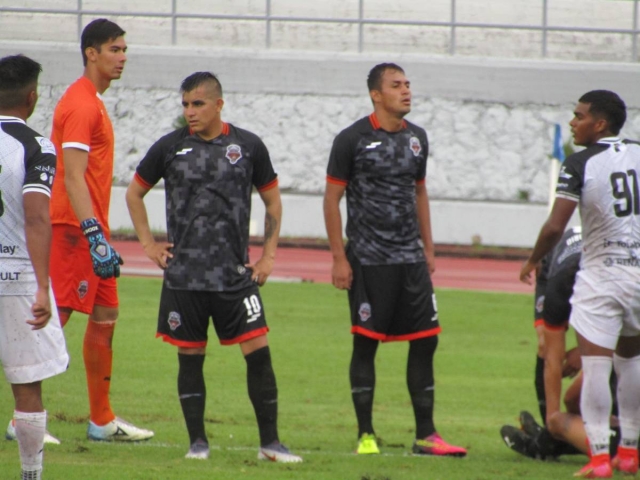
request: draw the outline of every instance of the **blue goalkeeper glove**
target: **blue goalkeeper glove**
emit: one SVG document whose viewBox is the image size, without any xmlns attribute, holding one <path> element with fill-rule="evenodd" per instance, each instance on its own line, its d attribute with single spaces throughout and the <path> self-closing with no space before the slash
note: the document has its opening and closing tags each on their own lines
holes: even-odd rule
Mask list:
<svg viewBox="0 0 640 480">
<path fill-rule="evenodd" d="M 121 257 L 113 247 L 105 239 L 102 227 L 96 218 L 89 218 L 81 222 L 80 227 L 90 245 L 90 251 L 94 273 L 101 278 L 106 279 L 112 277 L 119 277 L 120 273 L 120 266 L 124 263 Z"/>
</svg>

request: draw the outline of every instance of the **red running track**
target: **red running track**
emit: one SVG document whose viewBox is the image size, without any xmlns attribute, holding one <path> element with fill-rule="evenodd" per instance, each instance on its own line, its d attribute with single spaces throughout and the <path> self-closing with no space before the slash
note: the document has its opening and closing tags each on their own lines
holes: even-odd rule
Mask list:
<svg viewBox="0 0 640 480">
<path fill-rule="evenodd" d="M 518 275 L 522 261 L 464 258 L 436 257 L 436 271 L 432 278 L 434 287 L 518 293 L 533 293 L 533 287 L 519 282 Z M 325 250 L 294 248 L 278 248 L 277 255 L 271 279 L 282 281 L 303 281 L 325 283 L 331 283 L 331 254 Z M 114 247 L 122 256 L 125 262 L 122 268 L 122 275 L 161 276 L 162 272 L 146 255 L 138 242 L 121 241 L 113 243 Z M 262 248 L 251 246 L 250 257 L 253 262 L 260 256 Z"/>
</svg>

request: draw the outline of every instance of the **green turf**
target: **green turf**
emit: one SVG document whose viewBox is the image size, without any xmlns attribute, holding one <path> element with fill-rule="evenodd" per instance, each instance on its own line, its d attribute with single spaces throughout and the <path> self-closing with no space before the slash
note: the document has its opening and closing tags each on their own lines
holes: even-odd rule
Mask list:
<svg viewBox="0 0 640 480">
<path fill-rule="evenodd" d="M 212 454 L 208 462 L 183 459 L 189 445 L 176 392 L 177 362 L 175 348 L 154 338 L 160 280 L 124 278 L 120 280 L 121 314 L 114 342 L 115 356 L 111 398 L 117 415 L 157 432 L 151 441 L 135 445 L 91 443 L 85 439 L 88 410 L 82 358 L 82 340 L 86 318 L 75 313 L 65 331 L 72 360 L 69 371 L 44 383 L 44 398 L 50 417 L 49 430 L 63 440 L 63 445 L 45 447 L 45 479 L 76 480 L 147 479 L 211 479 L 418 480 L 476 480 L 569 478 L 586 460 L 582 457 L 568 457 L 554 463 L 536 462 L 516 455 L 505 447 L 498 434 L 501 424 L 514 423 L 521 408 L 537 413 L 533 384 L 535 337 L 531 324 L 532 301 L 529 295 L 477 293 L 448 290 L 438 291 L 438 304 L 443 331 L 436 356 L 436 426 L 445 439 L 470 449 L 466 459 L 418 458 L 408 455 L 413 437 L 413 416 L 405 383 L 406 343 L 381 345 L 377 359 L 377 382 L 374 421 L 383 456 L 353 456 L 357 431 L 350 396 L 347 373 L 351 346 L 345 293 L 323 284 L 269 284 L 262 290 L 271 332 L 269 336 L 280 395 L 280 439 L 305 458 L 304 464 L 286 465 L 257 462 L 257 429 L 246 391 L 245 364 L 237 347 L 220 347 L 215 339 L 210 343 L 205 369 L 208 390 L 206 420 Z M 17 442 L 0 441 L 0 479 L 16 478 L 19 470 Z M 12 414 L 12 398 L 8 384 L 0 383 L 0 431 Z"/>
</svg>

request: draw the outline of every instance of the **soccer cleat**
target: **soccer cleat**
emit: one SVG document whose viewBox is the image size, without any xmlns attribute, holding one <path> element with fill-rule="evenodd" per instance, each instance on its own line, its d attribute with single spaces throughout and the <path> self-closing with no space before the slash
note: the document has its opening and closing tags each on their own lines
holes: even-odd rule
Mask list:
<svg viewBox="0 0 640 480">
<path fill-rule="evenodd" d="M 624 474 L 629 475 L 635 475 L 638 471 L 639 467 L 638 454 L 638 450 L 633 448 L 618 447 L 617 455 L 612 459 L 611 464 L 612 468 L 619 471 Z"/>
<path fill-rule="evenodd" d="M 358 445 L 356 452 L 358 454 L 379 454 L 380 452 L 378 447 L 376 438 L 374 434 L 365 433 L 361 436 L 359 440 Z"/>
<path fill-rule="evenodd" d="M 420 455 L 428 455 L 447 456 L 462 457 L 466 456 L 467 452 L 464 448 L 448 444 L 442 439 L 438 433 L 433 433 L 425 438 L 415 440 L 412 449 L 413 454 Z"/>
<path fill-rule="evenodd" d="M 15 421 L 12 419 L 9 423 L 6 430 L 5 435 L 6 440 L 11 440 L 9 441 L 17 440 L 17 437 L 15 429 Z M 44 443 L 49 444 L 54 444 L 58 445 L 61 444 L 60 440 L 52 435 L 47 431 L 45 431 L 44 439 Z"/>
<path fill-rule="evenodd" d="M 277 441 L 276 441 L 266 446 L 261 446 L 259 450 L 258 457 L 259 460 L 267 460 L 282 463 L 298 463 L 303 461 L 302 457 L 296 455 L 290 452 L 286 446 Z"/>
<path fill-rule="evenodd" d="M 143 429 L 135 426 L 117 417 L 114 420 L 103 426 L 99 426 L 90 421 L 88 426 L 87 433 L 88 439 L 96 441 L 126 441 L 130 442 L 147 440 L 154 436 L 154 432 L 149 430 Z"/>
<path fill-rule="evenodd" d="M 532 414 L 527 411 L 521 411 L 519 417 L 521 428 L 528 436 L 534 437 L 542 431 L 543 427 L 537 423 Z"/>
<path fill-rule="evenodd" d="M 587 478 L 591 479 L 594 478 L 610 478 L 614 475 L 612 469 L 608 454 L 600 455 L 592 457 L 590 462 L 580 470 L 574 474 L 574 477 Z"/>
<path fill-rule="evenodd" d="M 190 447 L 189 452 L 185 456 L 186 459 L 194 459 L 205 460 L 209 458 L 209 446 L 206 441 L 201 439 L 197 439 Z"/>
<path fill-rule="evenodd" d="M 522 430 L 510 425 L 506 425 L 501 428 L 500 433 L 503 440 L 508 447 L 519 454 L 532 458 L 536 458 L 533 447 L 533 439 Z"/>
</svg>

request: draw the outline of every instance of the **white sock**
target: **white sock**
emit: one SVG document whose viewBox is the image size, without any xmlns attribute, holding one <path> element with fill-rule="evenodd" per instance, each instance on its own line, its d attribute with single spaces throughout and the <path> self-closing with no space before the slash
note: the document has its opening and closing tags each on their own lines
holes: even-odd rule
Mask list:
<svg viewBox="0 0 640 480">
<path fill-rule="evenodd" d="M 616 373 L 618 377 L 617 396 L 621 437 L 620 445 L 629 448 L 637 448 L 640 434 L 640 356 L 629 358 L 624 358 L 614 355 L 613 360 Z"/>
<path fill-rule="evenodd" d="M 609 384 L 613 361 L 611 357 L 595 356 L 582 356 L 583 380 L 580 404 L 581 412 L 589 442 L 590 450 L 592 455 L 597 455 L 609 452 L 609 443 L 610 437 L 609 420 L 612 404 L 612 399 Z"/>
<path fill-rule="evenodd" d="M 19 447 L 22 470 L 22 480 L 39 480 L 41 476 L 43 461 L 43 456 L 44 438 L 46 427 L 46 411 L 31 413 L 20 412 L 14 410 L 15 429 Z"/>
</svg>

